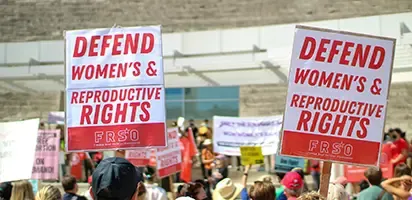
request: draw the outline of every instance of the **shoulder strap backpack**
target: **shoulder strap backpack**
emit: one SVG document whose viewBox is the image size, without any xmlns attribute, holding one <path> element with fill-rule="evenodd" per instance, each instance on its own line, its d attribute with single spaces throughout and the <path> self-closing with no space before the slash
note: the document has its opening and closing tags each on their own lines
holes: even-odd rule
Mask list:
<svg viewBox="0 0 412 200">
<path fill-rule="evenodd" d="M 377 200 L 381 200 L 385 194 L 386 192 L 383 188 L 379 195 Z"/>
</svg>

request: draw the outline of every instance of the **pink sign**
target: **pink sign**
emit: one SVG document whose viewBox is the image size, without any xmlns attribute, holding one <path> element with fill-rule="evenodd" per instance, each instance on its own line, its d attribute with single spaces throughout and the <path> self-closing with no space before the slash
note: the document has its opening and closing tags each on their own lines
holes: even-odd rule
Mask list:
<svg viewBox="0 0 412 200">
<path fill-rule="evenodd" d="M 32 179 L 45 180 L 58 180 L 59 160 L 59 148 L 60 134 L 60 130 L 39 130 L 37 140 L 36 150 L 36 154 L 33 166 L 32 173 Z"/>
</svg>

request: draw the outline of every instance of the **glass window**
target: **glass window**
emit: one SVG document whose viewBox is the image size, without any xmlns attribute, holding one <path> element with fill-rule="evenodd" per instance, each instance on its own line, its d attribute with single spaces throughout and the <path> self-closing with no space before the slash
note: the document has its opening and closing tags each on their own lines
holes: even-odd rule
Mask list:
<svg viewBox="0 0 412 200">
<path fill-rule="evenodd" d="M 177 120 L 178 117 L 182 116 L 183 113 L 182 112 L 183 103 L 181 102 L 166 102 L 166 119 Z"/>
<path fill-rule="evenodd" d="M 239 97 L 239 88 L 240 87 L 237 86 L 233 87 L 211 87 L 191 88 L 185 88 L 185 100 L 194 100 L 201 99 L 199 100 L 210 99 L 238 99 Z"/>
<path fill-rule="evenodd" d="M 207 118 L 211 120 L 214 115 L 227 116 L 238 116 L 239 108 L 239 102 L 238 100 L 235 100 L 231 101 L 213 101 L 191 102 L 185 102 L 185 115 L 184 117 L 188 119 L 190 118 L 197 119 L 203 119 Z"/>
<path fill-rule="evenodd" d="M 166 88 L 165 92 L 166 100 L 183 100 L 183 88 Z"/>
</svg>

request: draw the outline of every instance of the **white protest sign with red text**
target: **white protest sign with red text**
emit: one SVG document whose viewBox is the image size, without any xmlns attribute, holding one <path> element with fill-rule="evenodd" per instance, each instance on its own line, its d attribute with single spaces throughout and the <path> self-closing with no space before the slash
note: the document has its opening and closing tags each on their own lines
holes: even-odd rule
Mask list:
<svg viewBox="0 0 412 200">
<path fill-rule="evenodd" d="M 182 158 L 180 145 L 178 133 L 178 128 L 170 128 L 167 130 L 168 138 L 168 143 L 167 147 L 163 148 L 157 148 L 156 151 L 156 159 L 158 175 L 160 178 L 164 177 L 169 176 L 178 172 L 182 170 L 181 169 Z"/>
<path fill-rule="evenodd" d="M 60 130 L 39 130 L 37 140 L 35 162 L 34 160 L 32 175 L 32 179 L 43 180 L 58 180 L 59 164 L 60 137 Z"/>
<path fill-rule="evenodd" d="M 161 32 L 160 26 L 151 26 L 147 27 L 133 27 L 87 30 L 83 30 L 67 31 L 65 35 L 66 39 L 66 88 L 71 89 L 90 88 L 114 86 L 137 85 L 163 85 L 164 81 L 163 72 L 162 47 Z"/>
<path fill-rule="evenodd" d="M 152 27 L 139 27 L 70 31 L 66 32 L 66 105 L 67 143 L 66 147 L 68 151 L 85 151 L 121 149 L 129 149 L 141 147 L 166 147 L 165 105 L 164 86 L 160 25 Z"/>
<path fill-rule="evenodd" d="M 154 154 L 154 150 L 150 149 L 142 148 L 140 149 L 126 150 L 125 154 L 125 158 L 129 161 L 135 166 L 137 167 L 141 166 L 145 166 L 150 165 L 151 161 L 152 154 Z"/>
<path fill-rule="evenodd" d="M 283 128 L 281 155 L 302 157 L 321 160 L 364 165 L 378 165 L 379 155 L 383 134 L 388 93 L 390 84 L 394 51 L 395 39 L 361 35 L 307 27 L 297 26 L 295 33 L 290 72 Z"/>
</svg>

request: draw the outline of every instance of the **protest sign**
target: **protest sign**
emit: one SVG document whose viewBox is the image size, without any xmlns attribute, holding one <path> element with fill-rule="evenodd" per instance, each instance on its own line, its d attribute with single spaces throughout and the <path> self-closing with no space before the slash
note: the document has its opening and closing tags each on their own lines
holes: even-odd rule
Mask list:
<svg viewBox="0 0 412 200">
<path fill-rule="evenodd" d="M 158 176 L 161 178 L 174 174 L 180 171 L 181 169 L 182 157 L 181 150 L 178 133 L 178 128 L 171 128 L 167 129 L 168 138 L 168 142 L 167 147 L 161 148 L 157 148 L 156 151 L 156 160 Z"/>
<path fill-rule="evenodd" d="M 67 151 L 93 151 L 100 150 L 133 149 L 141 147 L 162 147 L 166 146 L 165 104 L 161 33 L 160 26 L 152 26 L 150 27 L 138 27 L 84 30 L 68 31 L 65 36 L 66 48 L 66 111 L 67 138 L 66 145 Z"/>
<path fill-rule="evenodd" d="M 213 119 L 214 132 L 213 137 L 214 152 L 225 155 L 236 156 L 240 156 L 240 146 L 261 146 L 263 155 L 271 155 L 276 154 L 278 148 L 279 136 L 282 124 L 282 116 L 258 117 L 232 117 L 214 116 Z"/>
<path fill-rule="evenodd" d="M 259 164 L 263 164 L 264 162 L 264 157 L 262 153 L 262 148 L 258 146 L 242 146 L 240 147 L 241 159 L 241 163 L 243 166 L 250 165 Z"/>
<path fill-rule="evenodd" d="M 161 32 L 160 26 L 149 26 L 147 27 L 129 27 L 100 29 L 78 30 L 69 31 L 65 32 L 66 52 L 66 89 L 75 89 L 98 88 L 137 85 L 163 85 L 164 81 L 163 72 L 162 45 Z"/>
<path fill-rule="evenodd" d="M 43 180 L 58 180 L 59 162 L 59 152 L 60 134 L 60 130 L 39 130 L 37 138 L 36 153 L 35 162 L 34 160 L 32 175 L 32 179 Z"/>
<path fill-rule="evenodd" d="M 383 134 L 387 101 L 393 62 L 395 39 L 386 38 L 301 26 L 297 26 L 295 33 L 290 71 L 282 136 L 281 150 L 280 154 L 284 155 L 309 158 L 342 163 L 365 165 L 378 165 L 379 155 Z M 331 163 L 325 163 L 327 167 Z"/>
<path fill-rule="evenodd" d="M 290 157 L 286 156 L 275 155 L 275 172 L 281 172 L 285 173 L 290 171 L 295 168 L 300 168 L 303 170 L 305 170 L 305 159 L 301 158 Z"/>
<path fill-rule="evenodd" d="M 146 166 L 150 164 L 151 155 L 154 151 L 154 150 L 143 148 L 140 149 L 126 150 L 125 157 L 128 160 L 134 165 L 137 167 L 142 166 Z"/>
<path fill-rule="evenodd" d="M 26 179 L 31 179 L 32 175 L 32 171 L 33 163 L 35 159 L 35 154 L 37 139 L 38 130 L 40 119 L 32 119 L 23 121 L 9 122 L 0 123 L 0 182 L 5 182 Z"/>
</svg>

